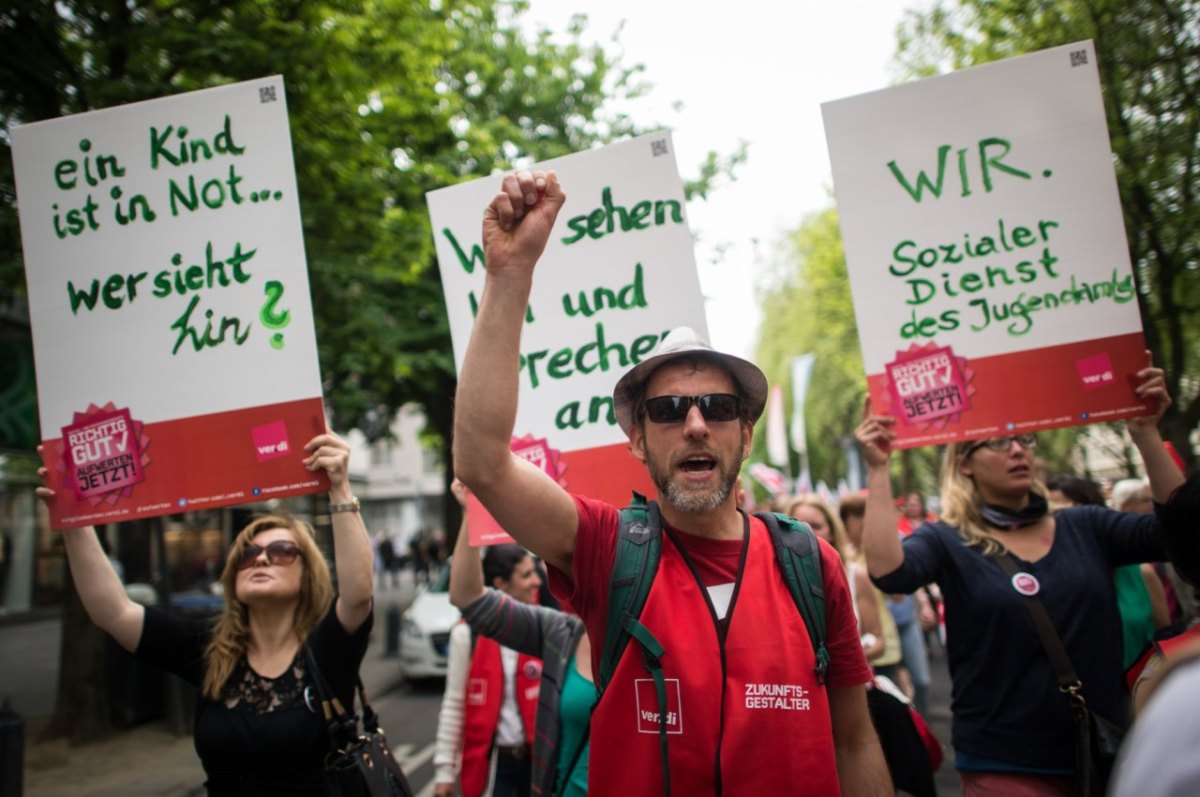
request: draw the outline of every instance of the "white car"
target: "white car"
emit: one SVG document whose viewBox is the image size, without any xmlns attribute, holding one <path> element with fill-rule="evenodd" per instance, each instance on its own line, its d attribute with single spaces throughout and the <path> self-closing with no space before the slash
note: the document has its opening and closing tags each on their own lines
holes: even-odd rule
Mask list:
<svg viewBox="0 0 1200 797">
<path fill-rule="evenodd" d="M 447 565 L 429 586 L 420 591 L 402 617 L 400 640 L 400 670 L 406 679 L 445 677 L 447 670 L 447 658 L 450 630 L 461 617 L 460 611 L 450 603 L 448 591 L 449 587 L 449 569 Z"/>
</svg>

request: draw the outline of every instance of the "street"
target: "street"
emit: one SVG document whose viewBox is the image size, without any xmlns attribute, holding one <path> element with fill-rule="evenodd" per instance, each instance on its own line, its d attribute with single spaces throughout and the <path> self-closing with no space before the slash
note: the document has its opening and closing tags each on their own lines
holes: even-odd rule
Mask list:
<svg viewBox="0 0 1200 797">
<path fill-rule="evenodd" d="M 406 684 L 379 699 L 373 699 L 373 705 L 380 714 L 380 723 L 393 747 L 393 752 L 407 775 L 417 797 L 431 797 L 434 787 L 434 770 L 432 762 L 438 714 L 441 701 L 443 682 L 437 679 L 426 683 Z"/>
</svg>

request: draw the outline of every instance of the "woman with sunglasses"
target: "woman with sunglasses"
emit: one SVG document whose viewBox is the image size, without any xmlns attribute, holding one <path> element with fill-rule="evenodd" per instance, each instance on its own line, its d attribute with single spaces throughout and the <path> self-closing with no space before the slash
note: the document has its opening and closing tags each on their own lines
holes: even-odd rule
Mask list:
<svg viewBox="0 0 1200 797">
<path fill-rule="evenodd" d="M 1120 726 L 1128 725 L 1128 696 L 1123 677 L 1121 628 L 1113 585 L 1114 567 L 1164 558 L 1156 516 L 1120 513 L 1100 507 L 1073 507 L 1050 515 L 1044 489 L 1034 476 L 1034 435 L 1019 434 L 950 445 L 941 466 L 941 521 L 923 525 L 902 542 L 895 531 L 888 463 L 894 418 L 868 414 L 855 433 L 868 468 L 865 549 L 869 569 L 877 585 L 888 593 L 909 593 L 930 582 L 939 584 L 945 604 L 948 661 L 952 680 L 952 733 L 956 764 L 966 795 L 1069 795 L 1074 793 L 1074 724 L 1067 698 L 1059 690 L 1053 669 L 1031 619 L 1024 595 L 1035 595 L 1047 611 L 1082 685 L 1089 710 Z M 1161 504 L 1183 480 L 1164 446 L 1156 426 L 1170 402 L 1161 370 L 1153 367 L 1147 351 L 1147 367 L 1138 372 L 1137 395 L 1157 407 L 1153 415 L 1128 420 L 1128 430 L 1143 459 L 1155 499 Z M 994 558 L 1011 555 L 1022 572 L 1010 579 Z"/>
<path fill-rule="evenodd" d="M 61 530 L 72 575 L 90 619 L 129 652 L 183 678 L 198 689 L 193 739 L 206 774 L 208 795 L 320 794 L 324 759 L 330 750 L 325 721 L 320 715 L 303 647 L 311 649 L 322 675 L 344 706 L 352 706 L 358 668 L 367 646 L 372 620 L 372 547 L 347 480 L 349 448 L 340 438 L 327 432 L 308 442 L 303 463 L 310 471 L 323 470 L 328 474 L 339 592 L 335 597 L 329 569 L 308 525 L 293 518 L 272 515 L 256 519 L 238 533 L 229 550 L 221 578 L 225 599 L 225 610 L 212 625 L 131 602 L 91 527 Z M 43 487 L 37 493 L 46 502 L 54 501 L 54 491 Z"/>
<path fill-rule="evenodd" d="M 450 601 L 463 611 L 463 618 L 472 633 L 513 651 L 540 660 L 543 668 L 536 704 L 534 728 L 529 728 L 532 747 L 526 765 L 530 770 L 530 787 L 522 793 L 563 797 L 583 797 L 587 792 L 588 757 L 587 742 L 590 713 L 597 696 L 591 672 L 591 649 L 582 621 L 575 615 L 515 598 L 502 588 L 485 587 L 485 564 L 481 562 L 480 549 L 470 545 L 466 514 L 467 487 L 455 479 L 451 489 L 465 511 L 455 548 L 450 583 Z M 468 777 L 468 752 L 463 744 L 462 783 L 464 797 L 482 793 L 478 776 Z M 454 792 L 448 767 L 439 778 L 437 797 Z M 508 794 L 498 782 L 492 794 Z M 439 725 L 439 743 L 445 741 Z"/>
</svg>

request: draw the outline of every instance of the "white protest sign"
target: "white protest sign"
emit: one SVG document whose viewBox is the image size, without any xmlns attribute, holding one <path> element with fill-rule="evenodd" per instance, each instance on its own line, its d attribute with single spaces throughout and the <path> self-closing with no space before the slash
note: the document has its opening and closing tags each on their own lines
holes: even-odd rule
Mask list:
<svg viewBox="0 0 1200 797">
<path fill-rule="evenodd" d="M 536 270 L 521 342 L 520 398 L 514 436 L 545 439 L 552 450 L 568 454 L 566 480 L 574 491 L 585 468 L 573 463 L 569 453 L 627 443 L 612 413 L 611 390 L 622 373 L 645 357 L 669 329 L 685 324 L 708 336 L 684 198 L 669 133 L 662 132 L 540 163 L 534 169 L 555 170 L 568 198 Z M 484 209 L 500 188 L 501 174 L 427 194 L 447 305 L 456 361 L 460 369 L 484 283 L 481 223 Z M 627 499 L 629 482 L 618 472 L 611 481 Z M 631 468 L 645 469 L 625 454 Z"/>
<path fill-rule="evenodd" d="M 62 480 L 54 508 L 58 526 L 125 519 L 320 489 L 324 483 L 299 465 L 304 441 L 324 426 L 315 338 L 282 78 L 274 77 L 13 128 L 14 161 L 36 363 L 41 426 L 49 471 Z"/>
<path fill-rule="evenodd" d="M 910 446 L 1145 414 L 1125 378 L 1143 365 L 1141 328 L 1092 44 L 1083 42 L 824 104 L 823 111 L 860 340 L 874 407 L 898 416 L 899 445 Z"/>
<path fill-rule="evenodd" d="M 612 387 L 623 372 L 643 358 L 666 332 L 678 325 L 689 325 L 706 337 L 707 331 L 682 186 L 668 133 L 657 133 L 538 164 L 535 169 L 555 170 L 568 198 L 535 273 L 528 317 L 522 335 L 521 395 L 516 431 L 546 437 L 557 450 L 570 451 L 621 442 L 626 438 L 610 415 Z M 485 279 L 480 234 L 483 210 L 500 188 L 500 175 L 428 193 L 428 197 L 457 365 L 461 366 Z"/>
</svg>

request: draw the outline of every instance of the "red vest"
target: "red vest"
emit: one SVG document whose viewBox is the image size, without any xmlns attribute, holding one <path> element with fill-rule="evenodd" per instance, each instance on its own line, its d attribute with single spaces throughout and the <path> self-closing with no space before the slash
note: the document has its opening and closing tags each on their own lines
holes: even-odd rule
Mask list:
<svg viewBox="0 0 1200 797">
<path fill-rule="evenodd" d="M 717 630 L 700 586 L 678 549 L 664 531 L 659 568 L 640 620 L 666 648 L 662 663 L 667 684 L 668 737 L 672 795 L 714 795 L 762 797 L 789 794 L 838 795 L 839 789 L 827 696 L 814 675 L 815 658 L 805 625 L 780 573 L 765 524 L 752 517 L 748 553 L 732 605 L 723 658 Z M 663 788 L 657 696 L 637 643 L 630 642 L 592 719 L 588 793 L 626 797 L 662 797 Z"/>
<path fill-rule="evenodd" d="M 480 797 L 488 784 L 492 745 L 499 719 L 504 693 L 504 676 L 499 644 L 490 638 L 477 636 L 475 643 L 466 686 L 462 760 L 460 782 L 463 797 Z M 519 654 L 516 677 L 516 698 L 524 725 L 525 741 L 532 748 L 542 666 L 539 659 Z"/>
</svg>

